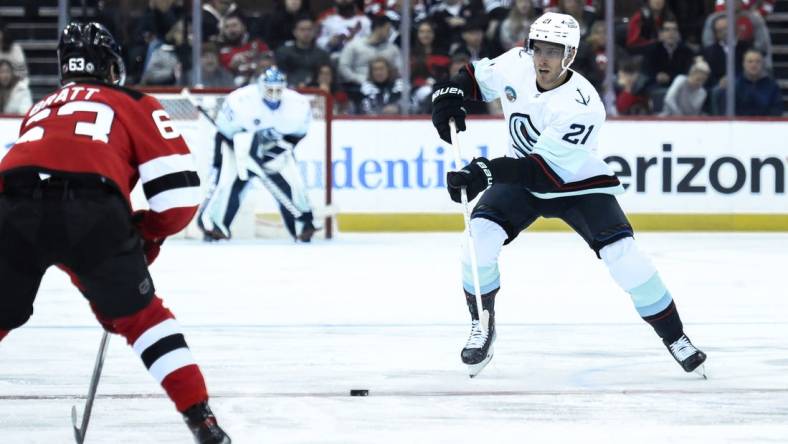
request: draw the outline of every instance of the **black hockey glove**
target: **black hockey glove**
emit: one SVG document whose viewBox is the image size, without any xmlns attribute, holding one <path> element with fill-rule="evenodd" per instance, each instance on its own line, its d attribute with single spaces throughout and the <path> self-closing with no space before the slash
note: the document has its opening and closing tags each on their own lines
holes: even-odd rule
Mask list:
<svg viewBox="0 0 788 444">
<path fill-rule="evenodd" d="M 457 171 L 451 171 L 447 173 L 447 188 L 451 199 L 455 202 L 461 202 L 460 191 L 462 187 L 466 187 L 467 196 L 469 201 L 473 200 L 478 194 L 490 187 L 493 183 L 492 171 L 490 168 L 490 161 L 483 157 L 475 158 L 468 165 Z"/>
<path fill-rule="evenodd" d="M 455 121 L 458 132 L 466 130 L 465 117 L 467 113 L 463 105 L 464 97 L 464 93 L 457 83 L 449 81 L 436 84 L 433 90 L 432 99 L 432 121 L 441 139 L 451 144 L 449 122 L 452 117 Z"/>
</svg>

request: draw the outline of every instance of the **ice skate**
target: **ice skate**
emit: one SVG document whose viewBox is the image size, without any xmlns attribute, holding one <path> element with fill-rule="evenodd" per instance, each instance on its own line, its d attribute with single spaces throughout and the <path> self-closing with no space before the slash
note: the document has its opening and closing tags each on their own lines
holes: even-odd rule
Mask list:
<svg viewBox="0 0 788 444">
<path fill-rule="evenodd" d="M 195 439 L 195 444 L 231 444 L 231 439 L 218 425 L 215 417 L 206 402 L 202 402 L 191 407 L 183 413 L 185 422 L 193 434 Z"/>
<path fill-rule="evenodd" d="M 686 335 L 683 335 L 678 339 L 670 344 L 663 340 L 663 341 L 673 357 L 682 367 L 687 372 L 694 372 L 707 380 L 704 363 L 706 359 L 706 354 L 695 347 Z"/>
<path fill-rule="evenodd" d="M 494 351 L 493 345 L 496 338 L 494 319 L 491 315 L 489 322 L 489 329 L 485 332 L 479 320 L 473 320 L 470 334 L 467 342 L 461 353 L 462 362 L 468 365 L 469 376 L 473 378 L 481 372 L 492 359 Z"/>
<path fill-rule="evenodd" d="M 468 306 L 472 322 L 470 335 L 461 353 L 462 362 L 468 366 L 469 375 L 472 379 L 481 372 L 492 359 L 494 350 L 493 345 L 496 338 L 494 303 L 494 299 L 499 289 L 495 289 L 489 293 L 482 295 L 483 314 L 486 318 L 488 326 L 486 332 L 482 327 L 479 317 L 474 296 L 466 292 L 466 302 Z"/>
<path fill-rule="evenodd" d="M 306 243 L 310 242 L 313 236 L 317 229 L 311 221 L 305 221 L 303 225 L 301 232 L 297 237 L 298 241 Z"/>
</svg>

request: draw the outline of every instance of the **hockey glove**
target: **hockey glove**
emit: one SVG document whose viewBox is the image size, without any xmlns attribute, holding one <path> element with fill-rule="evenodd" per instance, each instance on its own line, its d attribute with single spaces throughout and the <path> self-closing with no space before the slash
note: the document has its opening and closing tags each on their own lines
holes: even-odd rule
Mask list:
<svg viewBox="0 0 788 444">
<path fill-rule="evenodd" d="M 454 82 L 449 81 L 436 84 L 433 90 L 432 99 L 432 121 L 441 139 L 451 144 L 449 122 L 452 117 L 455 121 L 458 132 L 466 130 L 465 117 L 467 113 L 463 105 L 464 98 L 464 94 L 461 88 Z"/>
<path fill-rule="evenodd" d="M 148 239 L 143 236 L 142 235 L 141 225 L 148 210 L 138 210 L 133 213 L 132 218 L 132 222 L 140 234 L 140 237 L 142 241 L 142 247 L 146 260 L 147 265 L 151 265 L 158 255 L 160 251 L 160 247 L 163 243 L 165 239 L 164 238 L 152 239 Z"/>
<path fill-rule="evenodd" d="M 491 161 L 483 157 L 475 158 L 468 165 L 457 171 L 451 171 L 447 173 L 447 188 L 451 199 L 455 202 L 461 202 L 461 188 L 466 188 L 468 201 L 472 201 L 478 194 L 490 187 L 493 183 L 492 171 L 489 166 Z"/>
</svg>

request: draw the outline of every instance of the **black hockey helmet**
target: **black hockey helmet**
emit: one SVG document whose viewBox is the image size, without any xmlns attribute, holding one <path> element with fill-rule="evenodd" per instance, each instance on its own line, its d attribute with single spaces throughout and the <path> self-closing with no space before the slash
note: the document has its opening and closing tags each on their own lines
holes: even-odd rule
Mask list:
<svg viewBox="0 0 788 444">
<path fill-rule="evenodd" d="M 64 29 L 59 40 L 57 52 L 61 85 L 73 79 L 78 78 L 94 78 L 106 83 L 122 85 L 125 80 L 125 66 L 120 54 L 121 50 L 111 33 L 101 24 L 94 22 L 85 23 L 71 22 Z M 113 65 L 116 78 L 112 79 L 113 71 Z"/>
</svg>

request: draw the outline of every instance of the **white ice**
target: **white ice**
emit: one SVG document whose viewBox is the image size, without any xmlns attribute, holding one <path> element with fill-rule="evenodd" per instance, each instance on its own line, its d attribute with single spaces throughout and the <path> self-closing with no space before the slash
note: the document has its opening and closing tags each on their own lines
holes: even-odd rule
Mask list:
<svg viewBox="0 0 788 444">
<path fill-rule="evenodd" d="M 236 443 L 722 443 L 788 443 L 788 302 L 786 286 L 788 234 L 639 234 L 640 248 L 651 254 L 676 301 L 689 337 L 708 354 L 708 382 L 681 370 L 649 327 L 638 318 L 627 294 L 617 288 L 601 263 L 575 234 L 524 234 L 501 253 L 502 290 L 497 301 L 498 338 L 494 360 L 478 378 L 470 380 L 458 356 L 469 330 L 467 310 L 460 292 L 459 234 L 349 235 L 305 246 L 277 240 L 206 245 L 196 241 L 168 241 L 152 270 L 157 290 L 184 326 L 188 341 L 205 374 L 217 417 Z M 0 343 L 0 441 L 6 443 L 73 443 L 69 414 L 72 403 L 81 412 L 101 332 L 86 305 L 61 272 L 50 270 L 42 284 L 31 320 Z M 191 438 L 169 400 L 121 338 L 113 336 L 88 433 L 87 443 L 189 443 Z M 352 388 L 370 389 L 369 398 L 347 396 Z"/>
</svg>

